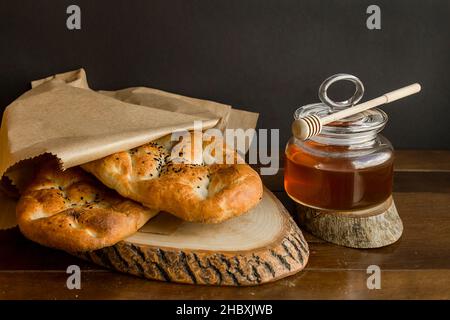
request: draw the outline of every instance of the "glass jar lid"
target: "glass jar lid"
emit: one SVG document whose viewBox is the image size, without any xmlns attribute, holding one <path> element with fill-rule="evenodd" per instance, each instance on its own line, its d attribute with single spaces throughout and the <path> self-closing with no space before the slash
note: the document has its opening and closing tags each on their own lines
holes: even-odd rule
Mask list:
<svg viewBox="0 0 450 320">
<path fill-rule="evenodd" d="M 377 132 L 381 131 L 384 127 L 388 119 L 387 113 L 377 108 L 370 109 L 340 120 L 331 123 L 323 126 L 321 134 L 345 134 L 369 131 L 375 130 Z M 313 114 L 319 117 L 324 117 L 337 111 L 333 107 L 321 103 L 316 103 L 303 106 L 297 109 L 294 114 L 294 119 L 299 119 Z"/>
<path fill-rule="evenodd" d="M 340 145 L 365 142 L 375 138 L 376 134 L 383 129 L 388 119 L 387 113 L 377 108 L 367 110 L 337 121 L 324 125 L 319 135 L 309 138 L 312 140 L 321 143 L 339 144 Z M 296 120 L 310 115 L 314 115 L 321 118 L 356 104 L 362 97 L 364 92 L 364 88 L 361 81 L 357 78 L 351 75 L 343 74 L 338 74 L 329 78 L 324 81 L 319 89 L 319 97 L 322 102 L 303 106 L 297 109 L 294 114 L 294 119 Z M 328 88 L 333 82 L 345 80 L 355 83 L 356 87 L 355 93 L 350 99 L 340 102 L 336 102 L 330 99 L 327 94 Z"/>
</svg>

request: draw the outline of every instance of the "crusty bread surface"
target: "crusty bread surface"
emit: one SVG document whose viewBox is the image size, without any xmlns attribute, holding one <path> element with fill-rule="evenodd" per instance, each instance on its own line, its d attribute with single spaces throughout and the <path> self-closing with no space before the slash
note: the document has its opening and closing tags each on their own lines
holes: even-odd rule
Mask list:
<svg viewBox="0 0 450 320">
<path fill-rule="evenodd" d="M 72 252 L 90 251 L 113 245 L 121 240 L 134 233 L 152 217 L 156 215 L 156 211 L 121 196 L 116 192 L 105 187 L 89 174 L 77 167 L 62 171 L 54 164 L 49 163 L 41 167 L 19 200 L 16 210 L 18 224 L 21 231 L 27 238 L 46 246 Z"/>
<path fill-rule="evenodd" d="M 209 223 L 218 223 L 245 213 L 258 204 L 262 197 L 263 189 L 260 177 L 235 151 L 227 147 L 220 138 L 212 136 L 208 138 L 201 133 L 191 132 L 174 141 L 170 135 L 166 136 L 147 144 L 127 151 L 116 153 L 101 159 L 84 164 L 82 168 L 94 175 L 107 186 L 115 190 L 123 196 L 139 202 L 148 207 L 158 211 L 166 211 L 186 221 Z"/>
</svg>

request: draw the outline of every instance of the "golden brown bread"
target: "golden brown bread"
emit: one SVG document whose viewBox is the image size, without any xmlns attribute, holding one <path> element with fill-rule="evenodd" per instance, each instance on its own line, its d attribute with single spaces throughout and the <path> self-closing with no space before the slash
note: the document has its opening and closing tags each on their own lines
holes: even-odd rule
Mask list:
<svg viewBox="0 0 450 320">
<path fill-rule="evenodd" d="M 55 165 L 46 163 L 38 172 L 19 200 L 16 211 L 19 228 L 26 237 L 43 245 L 72 252 L 89 251 L 113 245 L 119 241 L 134 233 L 152 217 L 158 213 L 131 200 L 125 199 L 115 192 L 106 188 L 90 175 L 79 168 L 72 168 L 63 172 Z"/>
<path fill-rule="evenodd" d="M 171 134 L 137 148 L 117 153 L 81 166 L 82 168 L 93 174 L 107 186 L 115 190 L 123 196 L 134 200 L 156 210 L 168 212 L 188 221 L 210 223 L 217 223 L 242 214 L 254 207 L 261 199 L 263 190 L 261 180 L 258 174 L 239 157 L 237 153 L 224 145 L 222 140 L 215 137 L 211 137 L 202 142 L 201 133 L 192 133 L 182 137 L 180 141 L 171 141 Z M 194 139 L 200 139 L 199 149 L 195 147 Z"/>
</svg>

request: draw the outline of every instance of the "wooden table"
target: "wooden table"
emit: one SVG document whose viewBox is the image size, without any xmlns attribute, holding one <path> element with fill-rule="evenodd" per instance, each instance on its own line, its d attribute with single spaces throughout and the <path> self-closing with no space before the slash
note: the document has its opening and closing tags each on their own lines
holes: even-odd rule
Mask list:
<svg viewBox="0 0 450 320">
<path fill-rule="evenodd" d="M 39 246 L 25 239 L 16 228 L 0 232 L 0 299 L 450 299 L 450 151 L 397 151 L 394 196 L 399 213 L 404 223 L 404 234 L 398 242 L 385 248 L 365 250 L 341 247 L 327 243 L 304 232 L 310 246 L 310 259 L 305 271 L 277 282 L 255 287 L 211 287 L 174 284 L 150 281 L 106 270 L 78 259 L 65 253 Z M 283 191 L 282 182 L 283 170 L 276 176 L 264 177 L 264 182 L 277 196 L 291 213 L 295 206 Z M 66 289 L 67 267 L 74 264 L 82 269 L 81 290 L 70 290 Z M 368 290 L 366 283 L 368 277 L 367 270 L 368 265 L 378 265 L 381 269 L 381 289 Z"/>
</svg>

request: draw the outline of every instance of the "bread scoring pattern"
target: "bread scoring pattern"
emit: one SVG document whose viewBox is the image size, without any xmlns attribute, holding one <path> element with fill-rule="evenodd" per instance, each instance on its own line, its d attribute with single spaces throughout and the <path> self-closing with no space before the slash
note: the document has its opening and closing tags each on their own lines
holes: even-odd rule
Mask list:
<svg viewBox="0 0 450 320">
<path fill-rule="evenodd" d="M 152 217 L 158 213 L 131 200 L 124 198 L 112 190 L 105 187 L 94 178 L 77 166 L 62 172 L 56 164 L 47 163 L 39 169 L 36 175 L 19 200 L 16 211 L 19 227 L 22 233 L 28 238 L 43 245 L 72 252 L 89 251 L 113 245 L 119 241 L 134 233 Z"/>
<path fill-rule="evenodd" d="M 169 212 L 187 221 L 209 223 L 217 223 L 242 214 L 254 207 L 261 200 L 263 189 L 260 177 L 252 168 L 245 163 L 238 153 L 226 146 L 222 140 L 215 136 L 206 137 L 200 132 L 192 132 L 187 135 L 181 136 L 178 141 L 171 141 L 171 134 L 144 145 L 127 151 L 120 152 L 86 164 L 81 167 L 93 174 L 107 186 L 115 190 L 123 196 L 135 200 L 152 209 Z"/>
</svg>

